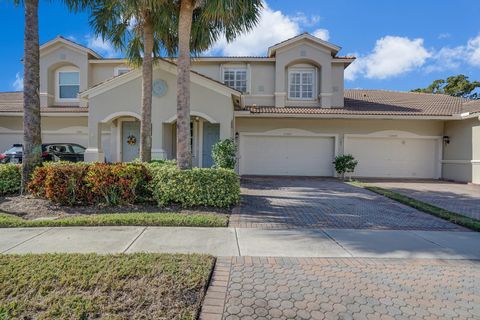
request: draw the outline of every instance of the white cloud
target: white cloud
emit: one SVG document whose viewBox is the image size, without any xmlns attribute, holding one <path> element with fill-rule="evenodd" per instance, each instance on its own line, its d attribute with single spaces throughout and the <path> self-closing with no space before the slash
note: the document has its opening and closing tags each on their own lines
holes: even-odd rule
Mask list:
<svg viewBox="0 0 480 320">
<path fill-rule="evenodd" d="M 449 33 L 441 33 L 436 37 L 439 39 L 446 39 L 451 37 L 451 34 Z"/>
<path fill-rule="evenodd" d="M 316 29 L 312 34 L 312 35 L 325 41 L 328 41 L 330 37 L 329 32 L 327 29 Z"/>
<path fill-rule="evenodd" d="M 116 50 L 115 49 L 112 44 L 107 41 L 103 41 L 103 39 L 99 36 L 86 35 L 87 43 L 87 47 L 107 58 L 111 58 L 116 56 L 117 54 Z"/>
<path fill-rule="evenodd" d="M 12 88 L 16 91 L 22 91 L 23 89 L 23 77 L 20 76 L 20 73 L 16 73 L 15 80 L 12 84 Z"/>
<path fill-rule="evenodd" d="M 432 55 L 423 45 L 423 39 L 410 39 L 406 37 L 392 36 L 386 36 L 376 41 L 373 51 L 365 56 L 359 56 L 355 62 L 351 66 L 346 69 L 345 78 L 348 80 L 353 80 L 360 76 L 372 79 L 383 79 L 400 75 L 407 72 L 424 65 L 428 58 Z"/>
<path fill-rule="evenodd" d="M 452 48 L 448 47 L 444 47 L 434 53 L 432 57 L 433 63 L 427 65 L 425 69 L 427 73 L 446 70 L 456 69 L 460 67 L 464 59 L 463 57 L 464 53 L 464 48 L 460 46 L 461 47 L 456 47 Z"/>
<path fill-rule="evenodd" d="M 303 12 L 297 12 L 294 16 L 290 17 L 291 20 L 299 24 L 300 25 L 308 27 L 314 26 L 318 24 L 321 18 L 320 16 L 316 15 L 308 16 Z"/>
<path fill-rule="evenodd" d="M 208 54 L 216 54 L 230 56 L 264 55 L 268 47 L 297 35 L 301 33 L 303 27 L 313 26 L 318 23 L 321 17 L 315 16 L 308 17 L 303 13 L 298 13 L 293 16 L 286 15 L 279 10 L 275 11 L 268 6 L 265 2 L 258 25 L 252 30 L 246 34 L 241 35 L 229 44 L 224 38 L 218 41 L 208 52 Z M 319 29 L 315 32 L 328 39 L 328 30 L 323 29 Z"/>
<path fill-rule="evenodd" d="M 467 53 L 467 58 L 469 63 L 475 66 L 480 66 L 480 34 L 473 38 L 468 41 L 466 49 Z"/>
<path fill-rule="evenodd" d="M 431 62 L 425 69 L 428 72 L 433 72 L 458 69 L 465 64 L 478 67 L 480 66 L 480 34 L 475 37 L 468 40 L 467 44 L 454 47 L 443 47 L 436 51 L 432 57 Z"/>
</svg>

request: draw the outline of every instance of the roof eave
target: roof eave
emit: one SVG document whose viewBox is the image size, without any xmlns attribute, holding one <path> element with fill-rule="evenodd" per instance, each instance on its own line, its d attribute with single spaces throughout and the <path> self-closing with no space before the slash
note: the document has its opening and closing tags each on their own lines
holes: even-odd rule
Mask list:
<svg viewBox="0 0 480 320">
<path fill-rule="evenodd" d="M 276 118 L 300 118 L 304 119 L 308 118 L 323 119 L 360 119 L 393 120 L 459 120 L 463 118 L 454 115 L 450 116 L 446 115 L 441 115 L 437 116 L 431 115 L 383 115 L 361 114 L 295 114 L 273 113 L 252 113 L 247 110 L 242 110 L 240 111 L 235 111 L 235 116 L 240 117 L 248 117 L 267 118 L 271 117 Z"/>
</svg>

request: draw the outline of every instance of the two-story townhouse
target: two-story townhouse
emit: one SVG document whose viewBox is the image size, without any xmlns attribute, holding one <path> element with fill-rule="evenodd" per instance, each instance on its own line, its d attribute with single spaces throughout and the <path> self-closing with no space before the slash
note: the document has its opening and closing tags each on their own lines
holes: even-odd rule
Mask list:
<svg viewBox="0 0 480 320">
<path fill-rule="evenodd" d="M 238 147 L 238 172 L 243 175 L 279 175 L 334 176 L 333 160 L 336 155 L 351 153 L 360 161 L 355 176 L 409 178 L 440 178 L 480 183 L 480 103 L 450 96 L 376 90 L 344 90 L 344 71 L 356 58 L 339 56 L 340 47 L 305 33 L 270 47 L 265 57 L 199 57 L 192 61 L 191 84 L 191 140 L 194 165 L 205 168 L 212 165 L 211 148 L 219 139 L 234 138 Z M 47 142 L 76 142 L 88 147 L 85 156 L 86 161 L 129 161 L 138 157 L 141 92 L 141 70 L 129 68 L 124 59 L 104 59 L 91 50 L 58 36 L 40 47 L 41 96 L 43 140 Z M 176 59 L 162 59 L 155 65 L 152 116 L 153 143 L 152 158 L 157 159 L 174 159 L 176 152 Z M 22 141 L 22 93 L 0 93 L 0 149 Z"/>
</svg>

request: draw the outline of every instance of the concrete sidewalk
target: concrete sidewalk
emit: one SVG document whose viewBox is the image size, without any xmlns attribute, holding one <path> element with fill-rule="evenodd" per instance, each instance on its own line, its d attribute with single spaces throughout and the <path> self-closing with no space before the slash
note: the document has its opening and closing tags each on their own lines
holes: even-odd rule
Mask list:
<svg viewBox="0 0 480 320">
<path fill-rule="evenodd" d="M 346 257 L 369 258 L 410 258 L 455 259 L 480 259 L 480 233 L 470 232 L 426 231 L 377 231 L 367 230 L 321 229 L 268 230 L 241 228 L 198 228 L 176 227 L 66 227 L 64 228 L 30 228 L 0 229 L 0 252 L 11 254 L 58 252 L 79 253 L 131 253 L 135 252 L 184 253 L 204 253 L 219 256 L 267 256 L 290 257 Z"/>
</svg>

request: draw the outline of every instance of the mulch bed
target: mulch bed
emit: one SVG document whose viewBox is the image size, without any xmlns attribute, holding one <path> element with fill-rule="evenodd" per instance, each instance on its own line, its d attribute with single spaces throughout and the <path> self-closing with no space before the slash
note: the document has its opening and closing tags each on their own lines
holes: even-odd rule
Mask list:
<svg viewBox="0 0 480 320">
<path fill-rule="evenodd" d="M 23 196 L 18 195 L 0 197 L 0 213 L 5 213 L 14 215 L 29 220 L 41 218 L 62 217 L 74 215 L 84 215 L 110 213 L 154 212 L 176 212 L 188 214 L 191 213 L 210 213 L 229 214 L 230 210 L 214 208 L 201 207 L 187 210 L 177 206 L 163 207 L 159 207 L 153 203 L 138 204 L 125 206 L 79 206 L 71 207 L 56 205 L 47 200 L 34 197 L 30 195 Z"/>
</svg>

